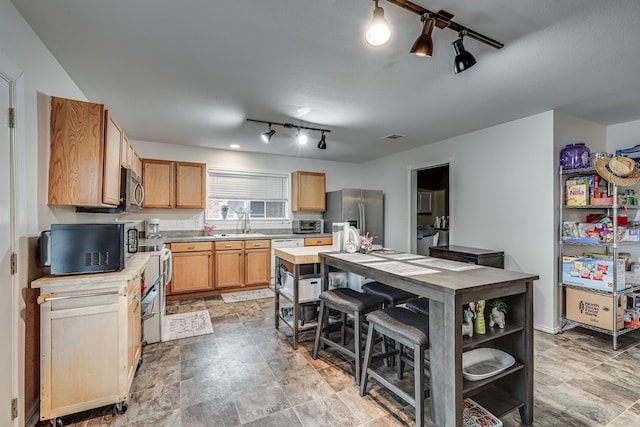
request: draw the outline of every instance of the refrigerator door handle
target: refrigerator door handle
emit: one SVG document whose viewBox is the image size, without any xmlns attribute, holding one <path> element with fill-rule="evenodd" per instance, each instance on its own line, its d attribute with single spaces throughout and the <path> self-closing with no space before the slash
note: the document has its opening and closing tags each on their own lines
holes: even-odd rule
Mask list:
<svg viewBox="0 0 640 427">
<path fill-rule="evenodd" d="M 360 232 L 362 236 L 366 235 L 366 220 L 365 215 L 364 204 L 363 203 L 359 203 L 358 205 L 359 213 Z"/>
</svg>

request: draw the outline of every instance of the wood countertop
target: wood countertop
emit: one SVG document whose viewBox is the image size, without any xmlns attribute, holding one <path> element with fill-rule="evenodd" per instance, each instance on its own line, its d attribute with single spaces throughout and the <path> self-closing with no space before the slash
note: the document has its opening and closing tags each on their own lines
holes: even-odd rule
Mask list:
<svg viewBox="0 0 640 427">
<path fill-rule="evenodd" d="M 149 258 L 149 253 L 137 253 L 125 261 L 125 269 L 115 272 L 101 273 L 79 274 L 78 275 L 44 276 L 31 282 L 31 287 L 36 288 L 56 286 L 67 286 L 71 285 L 82 286 L 88 286 L 105 285 L 112 286 L 113 282 L 120 282 L 132 279 L 143 270 Z"/>
<path fill-rule="evenodd" d="M 289 248 L 274 248 L 275 252 L 275 256 L 294 264 L 303 264 L 320 263 L 320 258 L 319 253 L 324 252 L 333 252 L 333 245 L 325 245 L 323 246 L 309 246 Z"/>
</svg>

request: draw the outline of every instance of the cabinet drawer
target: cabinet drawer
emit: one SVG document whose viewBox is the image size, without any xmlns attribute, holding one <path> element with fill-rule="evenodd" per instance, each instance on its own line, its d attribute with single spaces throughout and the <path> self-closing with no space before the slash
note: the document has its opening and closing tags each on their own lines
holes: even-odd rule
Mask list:
<svg viewBox="0 0 640 427">
<path fill-rule="evenodd" d="M 211 242 L 186 242 L 182 243 L 171 243 L 171 252 L 184 252 L 205 251 L 209 251 L 213 248 Z"/>
<path fill-rule="evenodd" d="M 245 241 L 245 249 L 257 249 L 270 248 L 270 240 L 249 240 Z"/>
<path fill-rule="evenodd" d="M 234 250 L 243 249 L 243 241 L 216 241 L 215 244 L 215 250 Z"/>
<path fill-rule="evenodd" d="M 332 237 L 318 237 L 314 238 L 305 238 L 304 241 L 304 246 L 312 246 L 331 245 L 332 243 Z"/>
</svg>

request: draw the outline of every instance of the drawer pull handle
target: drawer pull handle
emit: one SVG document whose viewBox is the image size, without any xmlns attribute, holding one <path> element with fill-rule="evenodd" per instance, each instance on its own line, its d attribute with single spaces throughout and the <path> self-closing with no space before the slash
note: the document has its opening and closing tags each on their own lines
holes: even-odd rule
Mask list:
<svg viewBox="0 0 640 427">
<path fill-rule="evenodd" d="M 233 246 L 230 244 L 225 244 L 225 247 L 229 248 Z"/>
<path fill-rule="evenodd" d="M 188 246 L 187 248 L 188 250 L 195 249 L 195 246 Z"/>
<path fill-rule="evenodd" d="M 53 295 L 49 293 L 41 296 L 39 296 L 37 300 L 38 304 L 44 304 L 49 301 L 69 299 L 76 298 L 83 298 L 99 296 L 107 295 L 111 295 L 118 294 L 118 291 L 111 291 L 107 292 L 100 292 L 80 294 L 69 295 L 57 296 L 50 296 Z"/>
</svg>

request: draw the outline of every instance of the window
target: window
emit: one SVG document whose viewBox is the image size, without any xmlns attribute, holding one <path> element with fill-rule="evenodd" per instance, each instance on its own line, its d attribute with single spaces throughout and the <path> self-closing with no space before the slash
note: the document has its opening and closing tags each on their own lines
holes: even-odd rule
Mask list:
<svg viewBox="0 0 640 427">
<path fill-rule="evenodd" d="M 230 219 L 238 219 L 238 211 L 248 209 L 252 219 L 286 219 L 288 212 L 288 175 L 259 173 L 233 172 L 214 170 L 208 170 L 206 221 L 224 219 L 222 208 L 225 204 L 229 208 L 225 218 Z"/>
</svg>

